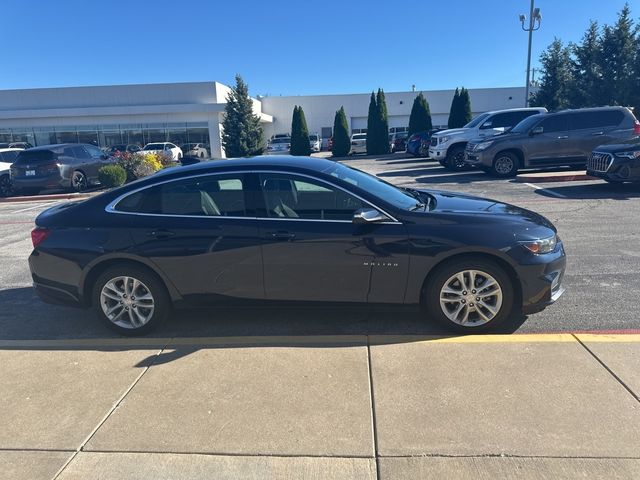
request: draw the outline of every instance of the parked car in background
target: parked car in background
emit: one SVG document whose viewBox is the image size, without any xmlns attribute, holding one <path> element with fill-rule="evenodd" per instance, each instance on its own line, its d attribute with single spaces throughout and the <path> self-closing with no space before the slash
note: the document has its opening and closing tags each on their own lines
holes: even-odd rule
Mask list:
<svg viewBox="0 0 640 480">
<path fill-rule="evenodd" d="M 106 149 L 106 153 L 111 154 L 109 155 L 114 155 L 118 153 L 135 153 L 141 150 L 141 146 L 134 144 L 120 144 L 116 145 L 112 145 Z"/>
<path fill-rule="evenodd" d="M 7 197 L 11 195 L 12 191 L 12 184 L 10 176 L 10 166 L 14 163 L 17 156 L 24 149 L 12 148 L 0 148 L 0 197 Z"/>
<path fill-rule="evenodd" d="M 56 144 L 52 145 L 42 146 L 20 151 L 11 167 L 11 177 L 14 193 L 19 194 L 35 193 L 47 189 L 70 189 L 74 191 L 81 191 L 93 184 L 99 184 L 98 171 L 102 166 L 115 163 L 115 159 L 91 144 Z"/>
<path fill-rule="evenodd" d="M 640 183 L 640 136 L 637 136 L 625 142 L 597 146 L 588 158 L 586 168 L 588 175 L 601 178 L 611 183 L 622 183 L 627 182 Z"/>
<path fill-rule="evenodd" d="M 208 157 L 208 152 L 205 145 L 201 143 L 186 143 L 181 146 L 184 156 L 195 157 L 202 159 Z"/>
<path fill-rule="evenodd" d="M 267 146 L 266 153 L 268 155 L 288 155 L 290 152 L 291 138 L 286 136 L 279 137 L 275 137 L 271 139 Z"/>
<path fill-rule="evenodd" d="M 28 142 L 13 142 L 9 144 L 9 148 L 13 148 L 26 149 L 33 148 L 33 145 Z"/>
<path fill-rule="evenodd" d="M 461 170 L 467 167 L 464 160 L 467 142 L 476 138 L 490 137 L 507 131 L 529 116 L 547 112 L 546 108 L 521 108 L 487 112 L 479 115 L 462 128 L 439 131 L 432 136 L 429 151 L 429 157 L 440 162 L 444 166 L 451 170 Z"/>
<path fill-rule="evenodd" d="M 406 150 L 406 143 L 408 136 L 408 132 L 399 132 L 390 134 L 390 151 L 393 153 Z"/>
<path fill-rule="evenodd" d="M 140 152 L 144 154 L 156 153 L 160 152 L 164 152 L 171 155 L 173 161 L 177 162 L 183 157 L 183 153 L 181 149 L 173 143 L 169 142 L 155 142 L 146 144 Z"/>
<path fill-rule="evenodd" d="M 433 129 L 425 131 L 418 132 L 411 135 L 407 140 L 406 152 L 416 157 L 428 157 L 429 153 L 429 148 L 431 136 L 435 133 L 441 130 L 439 129 Z"/>
<path fill-rule="evenodd" d="M 309 135 L 309 139 L 311 151 L 314 152 L 320 152 L 321 150 L 322 144 L 322 140 L 318 134 L 314 133 Z"/>
<path fill-rule="evenodd" d="M 492 200 L 446 192 L 400 188 L 337 162 L 318 158 L 281 156 L 208 162 L 177 169 L 170 169 L 87 200 L 54 206 L 37 216 L 29 265 L 36 291 L 44 301 L 93 309 L 102 322 L 123 335 L 140 335 L 152 331 L 169 315 L 173 304 L 242 303 L 248 300 L 412 305 L 425 307 L 426 317 L 462 333 L 476 333 L 495 328 L 514 312 L 535 313 L 556 301 L 563 294 L 562 280 L 566 262 L 564 249 L 553 224 L 537 213 Z"/>
<path fill-rule="evenodd" d="M 640 124 L 629 109 L 624 107 L 599 107 L 564 111 L 530 116 L 504 134 L 488 138 L 471 140 L 467 145 L 465 162 L 469 165 L 478 167 L 499 177 L 509 177 L 515 175 L 520 168 L 544 168 L 554 166 L 571 166 L 584 167 L 590 154 L 596 146 L 609 143 L 619 143 L 640 135 Z"/>
<path fill-rule="evenodd" d="M 351 139 L 351 148 L 349 154 L 351 155 L 361 153 L 366 153 L 367 149 L 366 148 L 366 143 L 367 133 L 357 133 L 356 134 L 352 134 Z"/>
<path fill-rule="evenodd" d="M 4 149 L 9 148 L 10 148 L 9 143 L 2 142 L 1 144 L 0 142 L 0 148 Z"/>
</svg>

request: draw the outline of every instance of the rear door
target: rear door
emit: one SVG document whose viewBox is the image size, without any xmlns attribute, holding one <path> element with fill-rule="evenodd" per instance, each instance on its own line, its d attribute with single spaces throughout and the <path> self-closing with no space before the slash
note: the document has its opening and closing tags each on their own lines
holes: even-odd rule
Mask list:
<svg viewBox="0 0 640 480">
<path fill-rule="evenodd" d="M 613 138 L 611 133 L 615 126 L 619 124 L 623 117 L 623 112 L 607 110 L 603 111 L 591 110 L 586 111 L 577 111 L 569 114 L 570 140 L 571 151 L 570 156 L 573 163 L 580 164 L 585 163 L 592 150 L 597 146 L 602 144 L 609 143 Z"/>
</svg>

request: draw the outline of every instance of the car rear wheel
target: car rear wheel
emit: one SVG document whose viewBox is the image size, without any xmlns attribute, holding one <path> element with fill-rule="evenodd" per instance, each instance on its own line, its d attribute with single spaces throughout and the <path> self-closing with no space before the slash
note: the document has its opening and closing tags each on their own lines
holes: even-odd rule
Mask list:
<svg viewBox="0 0 640 480">
<path fill-rule="evenodd" d="M 514 290 L 509 277 L 503 269 L 492 261 L 483 260 L 461 259 L 444 265 L 429 279 L 423 297 L 429 318 L 434 319 L 450 330 L 468 333 L 478 333 L 490 330 L 505 320 L 510 315 L 514 300 Z"/>
<path fill-rule="evenodd" d="M 99 276 L 94 287 L 92 304 L 97 315 L 111 329 L 123 335 L 132 336 L 146 334 L 158 327 L 168 315 L 171 309 L 171 304 L 163 283 L 153 274 L 142 268 L 137 267 L 118 266 L 108 269 Z"/>
<path fill-rule="evenodd" d="M 11 195 L 12 191 L 12 185 L 11 180 L 9 175 L 3 175 L 1 176 L 0 177 L 0 197 L 7 197 Z"/>
<path fill-rule="evenodd" d="M 503 178 L 512 177 L 516 175 L 518 170 L 518 159 L 516 155 L 510 152 L 504 152 L 497 154 L 493 161 L 491 172 L 496 176 Z"/>
<path fill-rule="evenodd" d="M 86 189 L 88 184 L 86 175 L 81 171 L 74 171 L 71 178 L 71 186 L 74 191 L 80 192 Z"/>
<path fill-rule="evenodd" d="M 448 153 L 446 163 L 446 167 L 450 170 L 455 171 L 459 171 L 466 170 L 467 166 L 464 161 L 465 155 L 464 151 L 465 147 L 461 145 L 451 147 Z"/>
</svg>

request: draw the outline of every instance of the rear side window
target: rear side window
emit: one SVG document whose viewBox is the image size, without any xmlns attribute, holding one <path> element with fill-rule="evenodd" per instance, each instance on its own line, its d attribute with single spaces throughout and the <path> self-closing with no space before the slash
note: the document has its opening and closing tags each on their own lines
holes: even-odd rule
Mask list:
<svg viewBox="0 0 640 480">
<path fill-rule="evenodd" d="M 89 158 L 89 155 L 82 146 L 74 146 L 76 147 L 72 147 L 73 155 L 74 156 L 79 159 L 84 159 Z"/>
<path fill-rule="evenodd" d="M 133 213 L 163 215 L 196 216 L 247 216 L 245 200 L 244 178 L 241 174 L 210 176 L 170 182 L 145 189 L 130 195 L 121 200 L 115 207 L 116 211 Z"/>
<path fill-rule="evenodd" d="M 548 133 L 559 132 L 568 130 L 567 115 L 557 115 L 548 117 L 537 125 L 543 127 L 543 133 Z"/>
<path fill-rule="evenodd" d="M 15 162 L 19 165 L 23 164 L 40 163 L 49 161 L 53 160 L 57 157 L 54 152 L 50 150 L 24 150 L 24 151 L 19 152 Z"/>
</svg>

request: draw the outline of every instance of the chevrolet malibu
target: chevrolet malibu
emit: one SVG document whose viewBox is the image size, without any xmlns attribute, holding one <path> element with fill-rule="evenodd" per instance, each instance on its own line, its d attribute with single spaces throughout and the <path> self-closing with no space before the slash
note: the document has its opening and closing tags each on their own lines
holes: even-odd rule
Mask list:
<svg viewBox="0 0 640 480">
<path fill-rule="evenodd" d="M 171 168 L 79 203 L 65 203 L 39 214 L 32 235 L 34 247 L 29 262 L 35 289 L 44 301 L 93 309 L 101 320 L 121 334 L 134 335 L 150 332 L 169 315 L 173 307 L 254 301 L 279 302 L 327 302 L 349 304 L 392 304 L 422 306 L 427 317 L 459 332 L 484 332 L 500 324 L 514 312 L 535 313 L 557 300 L 564 290 L 561 284 L 565 265 L 565 251 L 554 226 L 539 214 L 501 202 L 446 192 L 399 188 L 367 174 L 329 160 L 283 156 L 228 160 Z"/>
</svg>

